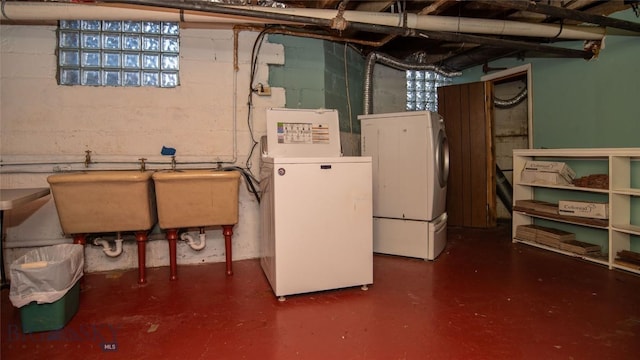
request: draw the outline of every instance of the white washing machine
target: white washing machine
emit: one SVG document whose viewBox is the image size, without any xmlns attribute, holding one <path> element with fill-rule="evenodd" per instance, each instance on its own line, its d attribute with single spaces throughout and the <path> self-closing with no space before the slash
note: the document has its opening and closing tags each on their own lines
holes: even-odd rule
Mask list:
<svg viewBox="0 0 640 360">
<path fill-rule="evenodd" d="M 434 260 L 446 246 L 446 197 L 449 166 L 449 155 L 448 144 L 442 117 L 438 113 L 427 111 L 408 112 L 366 115 L 358 116 L 361 123 L 361 136 L 362 156 L 372 156 L 373 181 L 374 252 Z"/>
</svg>

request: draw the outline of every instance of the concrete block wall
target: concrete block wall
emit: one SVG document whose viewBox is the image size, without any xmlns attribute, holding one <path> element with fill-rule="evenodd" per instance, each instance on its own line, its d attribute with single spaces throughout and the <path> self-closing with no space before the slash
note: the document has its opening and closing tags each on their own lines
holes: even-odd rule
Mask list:
<svg viewBox="0 0 640 360">
<path fill-rule="evenodd" d="M 405 71 L 399 70 L 377 63 L 374 67 L 373 82 L 372 105 L 372 113 L 389 113 L 406 111 L 406 78 Z"/>
</svg>

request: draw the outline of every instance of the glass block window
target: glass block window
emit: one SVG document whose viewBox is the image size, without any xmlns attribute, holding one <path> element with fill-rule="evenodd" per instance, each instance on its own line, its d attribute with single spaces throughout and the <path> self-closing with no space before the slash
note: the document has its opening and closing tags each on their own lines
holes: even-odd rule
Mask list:
<svg viewBox="0 0 640 360">
<path fill-rule="evenodd" d="M 428 110 L 437 112 L 438 108 L 437 89 L 438 87 L 451 84 L 452 78 L 443 75 L 433 71 L 411 70 L 407 70 L 406 75 L 407 93 L 406 110 L 411 111 Z"/>
<path fill-rule="evenodd" d="M 130 21 L 63 20 L 59 22 L 58 37 L 58 84 L 63 85 L 113 86 L 145 86 L 171 88 L 179 85 L 179 26 L 178 22 Z"/>
</svg>

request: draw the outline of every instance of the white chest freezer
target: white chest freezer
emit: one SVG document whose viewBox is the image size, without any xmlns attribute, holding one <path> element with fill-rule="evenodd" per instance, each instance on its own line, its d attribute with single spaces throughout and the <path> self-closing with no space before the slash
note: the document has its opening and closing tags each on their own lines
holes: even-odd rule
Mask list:
<svg viewBox="0 0 640 360">
<path fill-rule="evenodd" d="M 261 216 L 261 266 L 276 296 L 281 296 L 372 284 L 373 280 L 372 170 L 370 157 L 339 157 L 339 137 L 337 113 L 333 110 L 323 112 L 281 109 L 272 109 L 268 115 L 268 128 L 276 129 L 268 135 L 268 146 L 261 159 L 260 178 L 262 195 L 260 208 Z M 322 118 L 331 120 L 319 127 Z M 296 153 L 296 143 L 302 147 Z M 314 134 L 314 129 L 323 129 Z"/>
</svg>

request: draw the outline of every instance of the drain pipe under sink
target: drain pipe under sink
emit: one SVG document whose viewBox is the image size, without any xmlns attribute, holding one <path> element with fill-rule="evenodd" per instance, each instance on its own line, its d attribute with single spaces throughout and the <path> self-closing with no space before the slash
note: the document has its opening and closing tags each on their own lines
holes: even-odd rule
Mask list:
<svg viewBox="0 0 640 360">
<path fill-rule="evenodd" d="M 193 237 L 188 232 L 182 233 L 180 237 L 182 241 L 187 241 L 188 245 L 194 250 L 198 251 L 203 249 L 206 245 L 206 235 L 204 229 L 205 228 L 200 228 L 199 241 L 200 242 L 196 242 Z"/>
<path fill-rule="evenodd" d="M 113 249 L 107 240 L 100 238 L 96 238 L 93 240 L 93 244 L 99 246 L 103 246 L 103 251 L 107 256 L 112 257 L 116 257 L 122 254 L 123 248 L 123 240 L 119 233 L 116 240 L 114 240 L 115 244 L 115 249 Z"/>
</svg>

